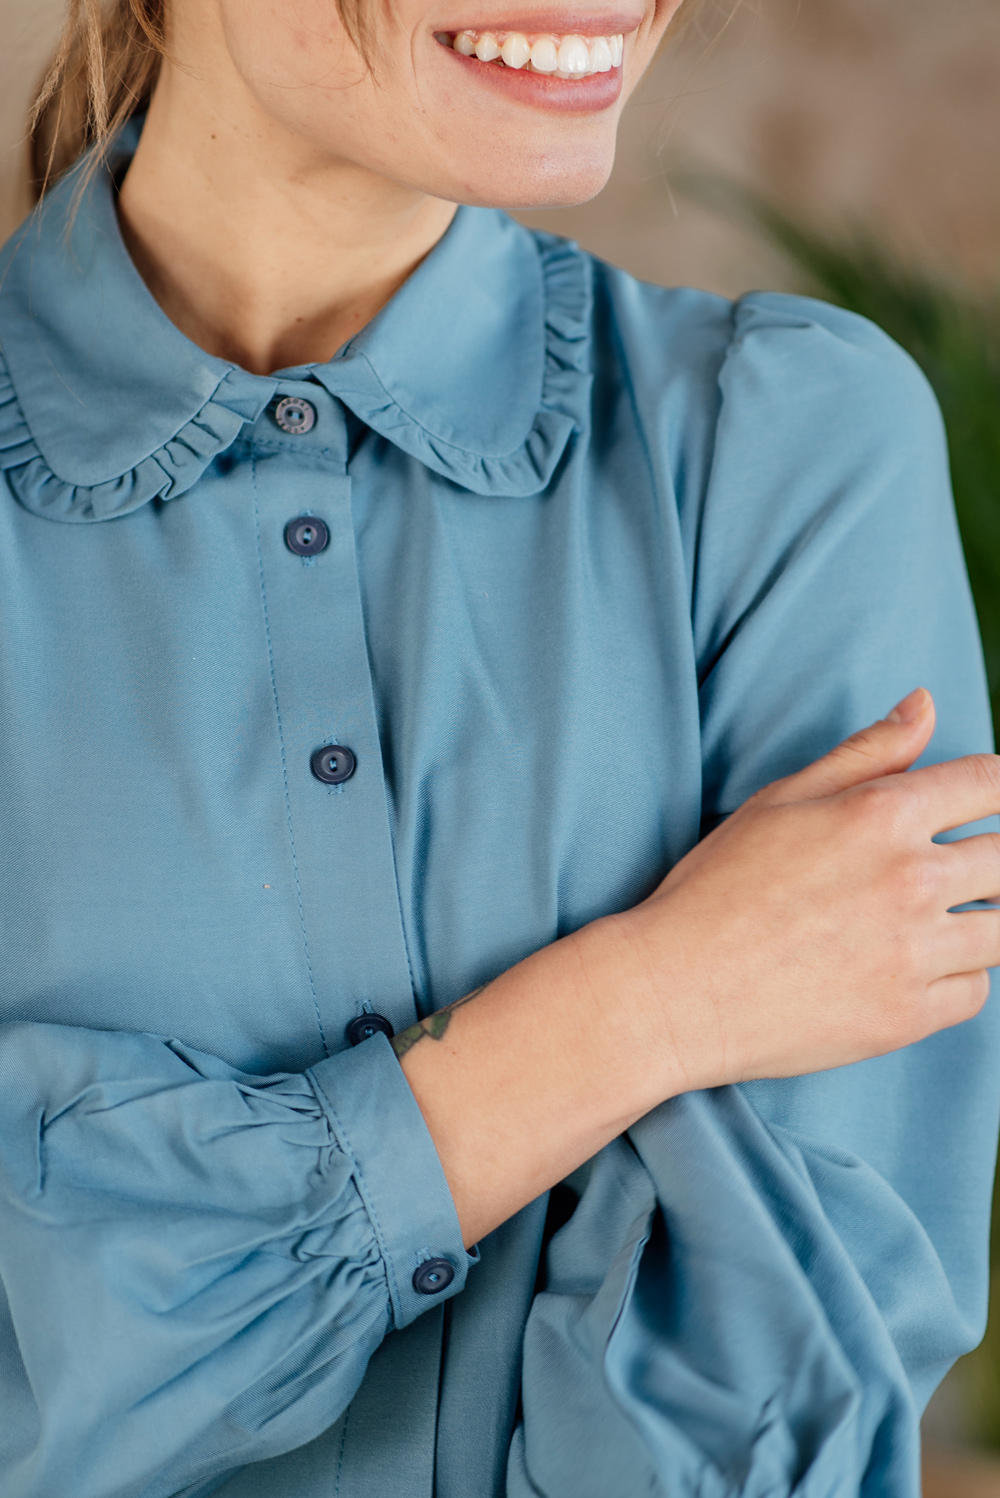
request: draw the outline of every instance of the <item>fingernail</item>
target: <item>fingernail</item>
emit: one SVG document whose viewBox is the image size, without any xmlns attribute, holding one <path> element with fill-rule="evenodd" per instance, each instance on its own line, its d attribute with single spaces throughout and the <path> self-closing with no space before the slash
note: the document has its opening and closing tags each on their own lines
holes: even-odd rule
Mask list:
<svg viewBox="0 0 1000 1498">
<path fill-rule="evenodd" d="M 905 724 L 915 722 L 924 712 L 928 695 L 927 691 L 922 687 L 918 687 L 901 700 L 891 711 L 887 716 L 887 721 L 897 724 Z"/>
</svg>

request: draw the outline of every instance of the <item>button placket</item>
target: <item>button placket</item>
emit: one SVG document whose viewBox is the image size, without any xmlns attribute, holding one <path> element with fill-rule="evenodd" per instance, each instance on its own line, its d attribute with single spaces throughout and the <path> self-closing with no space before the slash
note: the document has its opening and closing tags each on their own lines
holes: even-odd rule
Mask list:
<svg viewBox="0 0 1000 1498">
<path fill-rule="evenodd" d="M 345 1027 L 368 1003 L 397 1031 L 415 1019 L 412 985 L 401 922 L 387 801 L 357 571 L 343 415 L 333 398 L 320 391 L 315 430 L 276 451 L 266 436 L 254 458 L 264 595 L 287 782 L 287 804 L 304 928 L 318 1012 L 328 1050 L 345 1044 Z M 322 519 L 327 541 L 312 567 L 302 568 L 288 544 L 289 514 L 299 521 Z M 329 722 L 337 723 L 338 742 L 330 742 Z"/>
</svg>

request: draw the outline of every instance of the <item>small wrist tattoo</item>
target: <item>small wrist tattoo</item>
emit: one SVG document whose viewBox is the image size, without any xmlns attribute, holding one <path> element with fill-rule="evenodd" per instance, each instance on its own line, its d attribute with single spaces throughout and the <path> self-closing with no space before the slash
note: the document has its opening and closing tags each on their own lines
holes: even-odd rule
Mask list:
<svg viewBox="0 0 1000 1498">
<path fill-rule="evenodd" d="M 393 1037 L 390 1043 L 400 1059 L 415 1045 L 426 1037 L 436 1041 L 442 1039 L 447 1030 L 454 1012 L 480 994 L 485 986 L 483 985 L 448 1006 L 417 1022 Z"/>
</svg>

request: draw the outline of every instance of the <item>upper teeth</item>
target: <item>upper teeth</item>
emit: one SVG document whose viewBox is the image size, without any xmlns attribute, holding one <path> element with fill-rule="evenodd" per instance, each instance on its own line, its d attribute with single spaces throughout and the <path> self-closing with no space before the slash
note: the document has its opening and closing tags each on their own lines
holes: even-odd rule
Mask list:
<svg viewBox="0 0 1000 1498">
<path fill-rule="evenodd" d="M 529 70 L 564 78 L 579 78 L 610 70 L 621 65 L 623 54 L 623 34 L 585 38 L 576 34 L 561 36 L 546 34 L 534 36 L 514 31 L 478 31 L 465 29 L 451 37 L 452 48 L 466 56 L 475 56 L 483 62 L 497 62 L 512 68 Z"/>
</svg>

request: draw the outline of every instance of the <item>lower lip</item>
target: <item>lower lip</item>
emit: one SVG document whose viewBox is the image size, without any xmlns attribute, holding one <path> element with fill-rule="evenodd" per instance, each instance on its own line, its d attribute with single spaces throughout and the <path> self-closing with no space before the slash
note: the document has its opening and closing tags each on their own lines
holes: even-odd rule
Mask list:
<svg viewBox="0 0 1000 1498">
<path fill-rule="evenodd" d="M 619 99 L 622 86 L 622 70 L 621 66 L 577 80 L 560 79 L 526 69 L 515 69 L 493 63 L 485 63 L 438 43 L 442 50 L 467 70 L 469 76 L 504 97 L 548 111 L 572 113 L 590 113 L 607 109 Z"/>
</svg>

